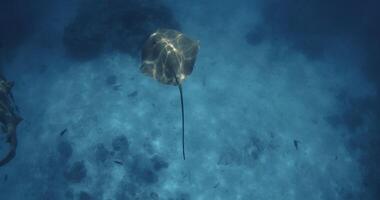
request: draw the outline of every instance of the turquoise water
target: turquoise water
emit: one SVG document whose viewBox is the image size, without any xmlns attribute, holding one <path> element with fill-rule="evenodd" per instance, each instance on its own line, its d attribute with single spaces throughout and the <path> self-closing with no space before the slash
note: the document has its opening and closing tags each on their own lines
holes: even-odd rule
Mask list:
<svg viewBox="0 0 380 200">
<path fill-rule="evenodd" d="M 87 0 L 77 1 L 17 0 L 1 0 L 0 5 L 0 69 L 6 78 L 15 82 L 12 92 L 22 121 L 17 128 L 18 143 L 16 157 L 0 168 L 0 200 L 37 199 L 123 200 L 129 199 L 152 200 L 186 200 L 219 199 L 223 200 L 352 199 L 379 199 L 379 168 L 379 90 L 380 86 L 378 65 L 380 49 L 377 4 L 374 0 L 362 2 L 334 0 L 330 1 L 263 0 L 209 1 Z M 176 29 L 199 41 L 200 46 L 193 72 L 183 83 L 185 122 L 186 160 L 182 159 L 181 127 L 181 104 L 178 88 L 160 83 L 140 72 L 142 44 L 158 28 Z M 2 135 L 0 152 L 4 152 L 8 145 Z"/>
</svg>

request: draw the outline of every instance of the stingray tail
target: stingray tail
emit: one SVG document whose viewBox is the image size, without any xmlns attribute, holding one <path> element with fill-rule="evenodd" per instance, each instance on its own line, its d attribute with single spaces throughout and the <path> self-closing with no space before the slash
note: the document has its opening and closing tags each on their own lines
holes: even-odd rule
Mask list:
<svg viewBox="0 0 380 200">
<path fill-rule="evenodd" d="M 185 143 L 184 128 L 185 130 L 184 123 L 184 109 L 183 98 L 182 85 L 180 84 L 178 84 L 179 89 L 180 93 L 181 104 L 182 116 L 182 144 L 183 158 L 185 161 Z"/>
</svg>

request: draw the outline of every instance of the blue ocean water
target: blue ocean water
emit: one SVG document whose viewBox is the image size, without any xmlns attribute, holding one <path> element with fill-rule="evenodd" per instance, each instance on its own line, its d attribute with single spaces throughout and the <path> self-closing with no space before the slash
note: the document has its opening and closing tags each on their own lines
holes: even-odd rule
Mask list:
<svg viewBox="0 0 380 200">
<path fill-rule="evenodd" d="M 17 145 L 15 157 L 0 167 L 0 200 L 130 200 L 201 200 L 205 199 L 226 200 L 355 199 L 374 200 L 380 197 L 380 105 L 380 72 L 379 1 L 329 0 L 250 0 L 221 1 L 129 0 L 74 0 L 60 1 L 38 0 L 0 0 L 0 69 L 2 78 L 15 83 L 7 98 L 14 103 L 12 110 L 23 119 L 17 126 Z M 181 103 L 178 87 L 162 84 L 140 72 L 142 47 L 149 35 L 161 27 L 178 30 L 199 42 L 200 46 L 193 71 L 183 83 L 185 118 L 186 161 L 182 159 L 181 116 Z M 10 146 L 5 129 L 0 134 L 0 151 L 2 159 Z M 3 107 L 5 100 L 0 94 L 0 121 L 2 129 L 8 122 Z"/>
</svg>

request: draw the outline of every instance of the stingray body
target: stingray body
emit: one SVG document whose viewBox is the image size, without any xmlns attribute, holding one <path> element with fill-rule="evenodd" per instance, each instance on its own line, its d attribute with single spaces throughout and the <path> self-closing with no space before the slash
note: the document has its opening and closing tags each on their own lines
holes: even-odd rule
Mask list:
<svg viewBox="0 0 380 200">
<path fill-rule="evenodd" d="M 192 73 L 199 47 L 199 42 L 191 39 L 189 37 L 178 31 L 169 29 L 160 29 L 150 35 L 150 36 L 145 43 L 142 50 L 142 63 L 140 70 L 145 74 L 152 77 L 161 83 L 171 85 L 178 86 L 180 92 L 182 116 L 182 143 L 183 157 L 185 160 L 184 135 L 184 112 L 183 99 L 182 84 L 185 79 Z"/>
</svg>

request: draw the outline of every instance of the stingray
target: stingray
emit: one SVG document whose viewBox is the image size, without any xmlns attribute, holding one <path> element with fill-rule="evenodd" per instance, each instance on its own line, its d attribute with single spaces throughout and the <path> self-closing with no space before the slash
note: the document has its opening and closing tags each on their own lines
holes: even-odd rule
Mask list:
<svg viewBox="0 0 380 200">
<path fill-rule="evenodd" d="M 142 64 L 140 68 L 141 72 L 164 84 L 178 86 L 180 94 L 182 117 L 182 146 L 183 158 L 185 161 L 185 141 L 184 136 L 185 128 L 184 109 L 182 85 L 183 81 L 192 73 L 199 47 L 199 42 L 189 38 L 189 37 L 178 31 L 169 29 L 159 29 L 149 36 L 142 49 Z"/>
</svg>

